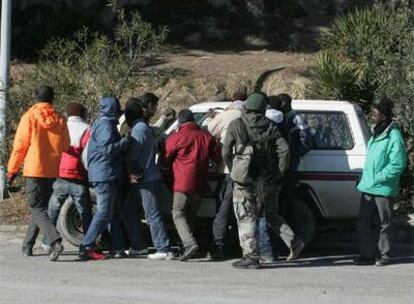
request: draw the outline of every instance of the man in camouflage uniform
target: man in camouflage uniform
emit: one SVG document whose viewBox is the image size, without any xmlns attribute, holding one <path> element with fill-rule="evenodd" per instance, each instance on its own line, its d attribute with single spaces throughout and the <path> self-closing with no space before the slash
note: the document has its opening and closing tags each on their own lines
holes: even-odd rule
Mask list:
<svg viewBox="0 0 414 304">
<path fill-rule="evenodd" d="M 238 147 L 254 143 L 253 166 L 249 166 L 249 174 L 251 182 L 242 184 L 234 182 L 233 198 L 234 208 L 238 224 L 240 243 L 243 253 L 243 258 L 233 263 L 233 267 L 256 269 L 260 267 L 259 258 L 259 249 L 257 235 L 257 217 L 263 212 L 273 231 L 280 236 L 290 250 L 288 261 L 297 258 L 305 245 L 294 233 L 283 218 L 278 213 L 278 198 L 280 190 L 280 182 L 289 165 L 289 148 L 276 125 L 265 116 L 268 97 L 262 93 L 254 93 L 245 101 L 246 113 L 242 114 L 241 118 L 235 120 L 230 123 L 222 151 L 224 160 L 231 172 L 233 168 L 233 158 Z"/>
</svg>

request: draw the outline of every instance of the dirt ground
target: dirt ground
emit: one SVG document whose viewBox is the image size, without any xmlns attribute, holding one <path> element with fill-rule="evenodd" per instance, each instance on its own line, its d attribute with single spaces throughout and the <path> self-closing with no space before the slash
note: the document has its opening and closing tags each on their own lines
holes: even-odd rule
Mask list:
<svg viewBox="0 0 414 304">
<path fill-rule="evenodd" d="M 20 193 L 13 193 L 11 197 L 0 202 L 0 225 L 23 225 L 27 223 L 28 215 L 28 209 L 25 198 L 24 194 Z"/>
<path fill-rule="evenodd" d="M 261 51 L 222 52 L 210 52 L 199 50 L 187 50 L 179 49 L 165 56 L 165 61 L 157 65 L 160 68 L 171 67 L 180 68 L 190 72 L 195 77 L 203 76 L 206 77 L 219 78 L 228 76 L 230 74 L 248 74 L 254 76 L 258 76 L 266 71 L 281 68 L 303 68 L 309 66 L 316 55 L 314 54 L 268 51 L 265 49 Z"/>
<path fill-rule="evenodd" d="M 245 89 L 249 92 L 255 89 L 260 89 L 269 94 L 285 92 L 290 94 L 295 98 L 308 98 L 312 95 L 308 88 L 310 83 L 308 72 L 316 53 L 295 53 L 268 51 L 216 52 L 211 52 L 199 50 L 188 50 L 178 49 L 171 51 L 144 70 L 159 75 L 154 83 L 146 82 L 136 88 L 139 91 L 151 89 L 161 97 L 161 101 L 170 106 L 182 107 L 187 106 L 199 101 L 208 100 L 228 100 L 236 90 Z"/>
</svg>

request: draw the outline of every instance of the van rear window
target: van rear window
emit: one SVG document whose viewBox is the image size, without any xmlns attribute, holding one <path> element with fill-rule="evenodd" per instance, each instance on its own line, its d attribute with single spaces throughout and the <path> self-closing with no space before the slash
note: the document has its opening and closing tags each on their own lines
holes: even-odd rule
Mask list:
<svg viewBox="0 0 414 304">
<path fill-rule="evenodd" d="M 298 114 L 309 124 L 313 138 L 313 149 L 318 150 L 351 150 L 354 146 L 354 142 L 347 117 L 344 112 L 298 112 Z"/>
</svg>

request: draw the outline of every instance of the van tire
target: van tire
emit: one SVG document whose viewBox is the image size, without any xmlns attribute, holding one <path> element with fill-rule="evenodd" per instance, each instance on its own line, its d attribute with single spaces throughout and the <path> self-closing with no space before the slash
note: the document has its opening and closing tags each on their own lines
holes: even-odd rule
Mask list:
<svg viewBox="0 0 414 304">
<path fill-rule="evenodd" d="M 72 245 L 79 247 L 83 238 L 84 234 L 82 227 L 82 222 L 81 217 L 78 212 L 72 199 L 68 198 L 62 206 L 60 212 L 57 223 L 57 228 L 61 236 Z"/>
<path fill-rule="evenodd" d="M 301 239 L 308 245 L 314 240 L 316 232 L 316 224 L 315 217 L 312 211 L 308 205 L 302 200 L 298 198 L 294 198 L 292 205 L 289 207 L 288 216 L 288 222 L 291 227 L 296 234 L 300 236 Z"/>
</svg>

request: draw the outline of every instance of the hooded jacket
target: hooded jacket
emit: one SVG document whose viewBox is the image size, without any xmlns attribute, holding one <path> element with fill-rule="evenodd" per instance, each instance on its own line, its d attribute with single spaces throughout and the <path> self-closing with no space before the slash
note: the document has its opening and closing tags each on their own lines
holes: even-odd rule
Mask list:
<svg viewBox="0 0 414 304">
<path fill-rule="evenodd" d="M 365 193 L 389 197 L 394 197 L 398 195 L 398 192 L 400 177 L 406 166 L 407 162 L 407 158 L 403 139 L 401 134 L 393 121 L 384 132 L 377 136 L 373 137 L 369 140 L 365 162 L 362 176 L 358 186 L 358 190 Z"/>
<path fill-rule="evenodd" d="M 269 137 L 274 137 L 274 139 L 269 140 L 269 145 L 265 148 L 261 148 L 258 154 L 266 154 L 271 161 L 274 161 L 273 165 L 269 163 L 259 168 L 255 168 L 255 175 L 265 177 L 269 180 L 278 180 L 284 175 L 288 168 L 289 164 L 289 150 L 287 142 L 283 137 L 275 123 L 274 123 L 263 115 L 251 112 L 247 112 L 242 114 L 241 118 L 235 120 L 230 123 L 224 142 L 222 153 L 225 164 L 231 171 L 235 148 L 237 147 L 246 145 L 247 141 L 254 142 Z M 246 125 L 251 132 L 248 132 L 248 138 L 247 139 L 244 125 Z"/>
<path fill-rule="evenodd" d="M 100 114 L 91 127 L 91 133 L 89 141 L 87 154 L 88 164 L 88 177 L 90 182 L 105 182 L 120 181 L 122 177 L 122 152 L 128 149 L 130 142 L 128 137 L 122 138 L 117 128 L 120 111 L 120 105 L 118 100 L 113 97 L 105 97 L 100 100 Z"/>
<path fill-rule="evenodd" d="M 221 158 L 220 147 L 213 137 L 207 131 L 203 130 L 194 122 L 186 122 L 181 125 L 177 132 L 170 135 L 166 141 L 164 157 L 164 162 L 168 165 L 172 163 L 173 179 L 173 191 L 187 193 L 202 193 L 207 182 L 209 159 L 213 159 L 217 163 L 221 163 Z"/>
<path fill-rule="evenodd" d="M 31 107 L 22 117 L 18 126 L 13 145 L 13 149 L 8 164 L 8 174 L 17 174 L 23 161 L 24 163 L 23 175 L 27 177 L 52 178 L 58 177 L 59 173 L 59 166 L 62 153 L 68 149 L 70 142 L 69 135 L 66 123 L 64 119 L 60 114 L 56 112 L 52 104 L 47 102 L 39 102 Z"/>
</svg>

